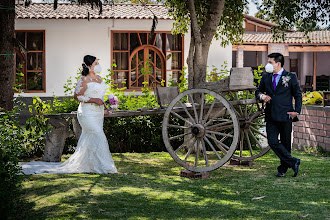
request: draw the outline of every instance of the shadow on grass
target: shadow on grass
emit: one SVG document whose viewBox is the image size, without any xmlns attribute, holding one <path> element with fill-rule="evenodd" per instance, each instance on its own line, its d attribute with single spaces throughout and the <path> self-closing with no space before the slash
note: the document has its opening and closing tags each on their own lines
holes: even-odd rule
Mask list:
<svg viewBox="0 0 330 220">
<path fill-rule="evenodd" d="M 320 192 L 320 186 L 325 191 L 327 181 L 324 177 L 316 181 L 312 180 L 313 176 L 323 172 L 312 166 L 304 165 L 314 171 L 312 175 L 301 169 L 301 177 L 277 179 L 273 176 L 276 165 L 277 158 L 269 155 L 262 159 L 258 159 L 253 167 L 240 167 L 226 166 L 212 172 L 210 179 L 195 180 L 178 177 L 180 169 L 176 163 L 166 155 L 146 154 L 116 154 L 114 156 L 119 173 L 112 175 L 81 174 L 32 176 L 26 177 L 27 184 L 25 190 L 26 196 L 35 198 L 44 201 L 35 207 L 35 211 L 27 216 L 32 219 L 59 218 L 119 219 L 138 218 L 162 219 L 191 218 L 230 219 L 289 219 L 297 216 L 296 212 L 313 216 L 326 216 L 327 211 L 326 204 L 327 198 L 326 194 Z M 328 163 L 305 156 L 305 161 L 315 164 L 320 163 L 326 167 Z M 263 199 L 253 200 L 251 198 L 265 196 Z"/>
</svg>

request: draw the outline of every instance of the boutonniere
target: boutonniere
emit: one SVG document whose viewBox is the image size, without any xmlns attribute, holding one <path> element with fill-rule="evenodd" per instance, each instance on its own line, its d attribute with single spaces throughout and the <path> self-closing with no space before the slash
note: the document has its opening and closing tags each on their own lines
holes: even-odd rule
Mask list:
<svg viewBox="0 0 330 220">
<path fill-rule="evenodd" d="M 288 84 L 291 78 L 290 76 L 283 76 L 282 79 L 282 84 L 285 86 L 283 87 L 288 87 Z"/>
</svg>

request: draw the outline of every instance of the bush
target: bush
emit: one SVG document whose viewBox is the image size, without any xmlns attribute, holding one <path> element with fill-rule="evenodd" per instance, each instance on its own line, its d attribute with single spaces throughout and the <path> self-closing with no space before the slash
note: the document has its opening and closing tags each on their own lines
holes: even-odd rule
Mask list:
<svg viewBox="0 0 330 220">
<path fill-rule="evenodd" d="M 23 130 L 20 126 L 17 119 L 17 113 L 19 110 L 16 106 L 13 111 L 3 111 L 3 109 L 0 109 L 0 173 L 0 207 L 1 219 L 5 219 L 15 212 L 14 206 L 18 201 L 18 195 L 21 184 L 21 179 L 18 175 L 22 169 L 18 166 L 19 158 L 24 152 L 22 145 L 24 140 L 24 134 Z"/>
</svg>

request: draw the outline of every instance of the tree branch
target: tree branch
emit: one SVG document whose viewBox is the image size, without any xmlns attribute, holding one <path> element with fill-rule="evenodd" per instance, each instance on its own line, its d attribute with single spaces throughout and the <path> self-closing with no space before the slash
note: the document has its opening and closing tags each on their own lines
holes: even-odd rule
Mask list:
<svg viewBox="0 0 330 220">
<path fill-rule="evenodd" d="M 193 31 L 194 37 L 196 43 L 200 43 L 202 42 L 201 40 L 200 29 L 198 23 L 197 16 L 195 8 L 194 0 L 189 0 L 188 4 L 190 13 L 191 27 Z"/>
<path fill-rule="evenodd" d="M 210 8 L 209 12 L 206 16 L 207 19 L 206 20 L 203 24 L 201 28 L 201 34 L 203 38 L 203 43 L 211 43 L 211 42 L 218 27 L 222 16 L 225 5 L 225 0 L 213 0 L 211 4 L 212 7 Z"/>
</svg>

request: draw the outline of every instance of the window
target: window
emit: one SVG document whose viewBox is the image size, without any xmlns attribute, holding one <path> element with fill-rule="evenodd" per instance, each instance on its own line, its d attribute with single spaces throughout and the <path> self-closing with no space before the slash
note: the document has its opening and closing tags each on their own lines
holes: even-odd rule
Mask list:
<svg viewBox="0 0 330 220">
<path fill-rule="evenodd" d="M 183 38 L 178 35 L 173 35 L 169 32 L 155 32 L 155 36 L 151 36 L 150 32 L 144 32 L 112 31 L 112 58 L 116 66 L 111 69 L 114 71 L 114 83 L 117 84 L 119 88 L 127 87 L 128 90 L 138 90 L 143 87 L 143 82 L 147 81 L 151 87 L 156 84 L 160 85 L 161 81 L 166 79 L 166 75 L 172 76 L 172 80 L 177 81 L 180 77 L 179 73 L 183 67 Z"/>
<path fill-rule="evenodd" d="M 26 53 L 21 53 L 17 50 L 15 55 L 16 65 L 16 72 L 15 76 L 16 83 L 20 84 L 19 88 L 27 92 L 45 92 L 46 88 L 45 87 L 45 31 L 15 31 L 16 39 L 26 48 Z"/>
</svg>

